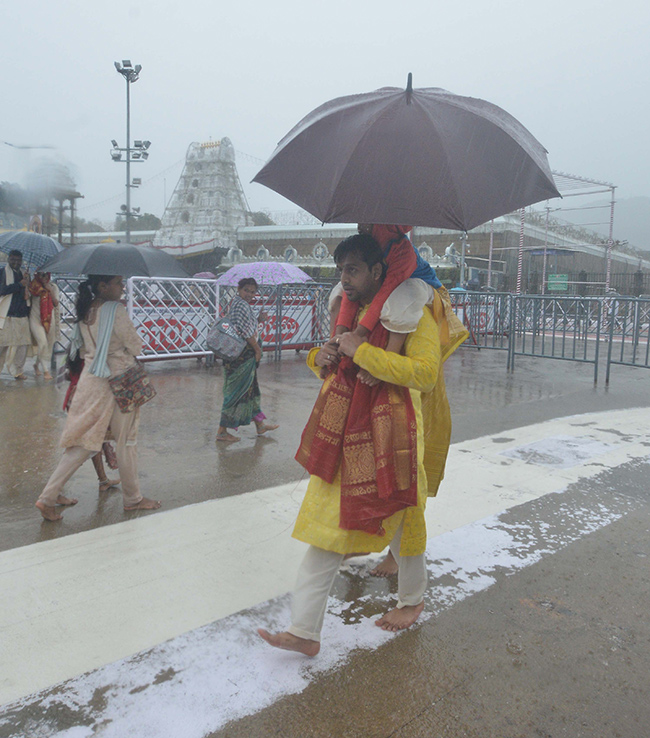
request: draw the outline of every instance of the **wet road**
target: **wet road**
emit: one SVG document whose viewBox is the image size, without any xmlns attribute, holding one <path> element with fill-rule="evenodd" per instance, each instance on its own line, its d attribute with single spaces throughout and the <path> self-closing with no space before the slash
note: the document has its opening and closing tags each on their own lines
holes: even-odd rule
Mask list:
<svg viewBox="0 0 650 738">
<path fill-rule="evenodd" d="M 263 410 L 281 428 L 265 437 L 256 437 L 253 426 L 241 429 L 242 442 L 232 445 L 214 444 L 222 399 L 221 366 L 207 367 L 194 360 L 162 362 L 147 365 L 159 391 L 155 400 L 143 408 L 139 442 L 140 477 L 143 494 L 162 500 L 164 510 L 301 480 L 306 475 L 293 458 L 301 432 L 317 394 L 319 382 L 305 366 L 303 357 L 287 353 L 280 363 L 265 359 L 259 371 Z M 590 366 L 550 360 L 519 359 L 514 374 L 506 373 L 504 353 L 461 349 L 446 363 L 446 378 L 453 419 L 453 443 L 566 415 L 630 407 L 650 406 L 650 373 L 641 369 L 615 367 L 609 390 L 602 384 L 594 388 Z M 58 443 L 65 416 L 61 408 L 65 389 L 32 378 L 21 384 L 4 373 L 0 379 L 0 550 L 6 550 L 124 521 L 142 513 L 123 513 L 120 490 L 114 489 L 98 495 L 93 466 L 87 462 L 66 487 L 67 494 L 80 498 L 78 506 L 64 511 L 64 521 L 54 524 L 43 523 L 33 505 L 61 453 Z"/>
</svg>

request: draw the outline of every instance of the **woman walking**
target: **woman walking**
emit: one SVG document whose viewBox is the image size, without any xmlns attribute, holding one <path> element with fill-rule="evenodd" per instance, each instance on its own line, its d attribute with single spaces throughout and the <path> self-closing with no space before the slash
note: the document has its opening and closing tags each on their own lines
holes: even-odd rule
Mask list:
<svg viewBox="0 0 650 738">
<path fill-rule="evenodd" d="M 45 380 L 51 380 L 50 368 L 54 343 L 60 336 L 60 324 L 59 291 L 57 286 L 51 282 L 50 273 L 37 272 L 30 285 L 31 305 L 29 320 L 29 325 L 32 337 L 32 342 L 36 344 L 34 370 L 36 377 L 42 373 Z"/>
<path fill-rule="evenodd" d="M 78 347 L 85 362 L 67 417 L 61 440 L 65 451 L 36 504 L 44 519 L 50 521 L 60 520 L 62 516 L 55 510 L 58 505 L 74 505 L 78 500 L 62 495 L 64 485 L 87 459 L 101 450 L 109 424 L 116 443 L 117 462 L 122 484 L 124 507 L 125 511 L 158 509 L 161 503 L 141 496 L 138 479 L 136 447 L 140 408 L 128 413 L 122 413 L 115 400 L 108 379 L 120 375 L 135 364 L 135 358 L 141 351 L 142 343 L 124 307 L 120 302 L 123 289 L 123 277 L 91 275 L 80 287 L 76 305 L 78 331 L 73 341 L 74 346 Z"/>
<path fill-rule="evenodd" d="M 224 361 L 224 382 L 223 393 L 224 397 L 220 424 L 216 438 L 217 442 L 236 442 L 241 439 L 228 431 L 255 422 L 258 436 L 277 428 L 278 424 L 265 424 L 266 415 L 261 411 L 261 396 L 257 379 L 257 368 L 262 356 L 261 348 L 257 339 L 258 333 L 258 322 L 265 316 L 256 317 L 251 306 L 253 300 L 258 291 L 257 281 L 252 278 L 244 278 L 238 282 L 238 293 L 232 301 L 227 317 L 240 336 L 246 341 L 246 345 L 240 356 L 231 361 Z"/>
</svg>

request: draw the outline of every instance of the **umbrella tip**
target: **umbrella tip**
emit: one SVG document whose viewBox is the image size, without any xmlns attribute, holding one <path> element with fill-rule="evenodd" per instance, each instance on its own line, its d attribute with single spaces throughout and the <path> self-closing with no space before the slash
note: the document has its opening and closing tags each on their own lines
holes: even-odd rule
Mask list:
<svg viewBox="0 0 650 738">
<path fill-rule="evenodd" d="M 406 90 L 407 96 L 407 103 L 410 104 L 411 96 L 413 91 L 412 84 L 412 73 L 410 72 L 408 73 L 407 82 L 407 86 Z"/>
</svg>

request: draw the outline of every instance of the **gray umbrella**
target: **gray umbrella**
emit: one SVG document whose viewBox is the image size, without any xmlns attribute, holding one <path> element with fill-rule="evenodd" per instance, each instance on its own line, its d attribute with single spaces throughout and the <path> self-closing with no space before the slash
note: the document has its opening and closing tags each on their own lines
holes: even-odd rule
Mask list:
<svg viewBox="0 0 650 738">
<path fill-rule="evenodd" d="M 497 106 L 483 100 L 456 95 L 437 88 L 411 89 L 411 74 L 407 89 L 383 88 L 373 92 L 334 99 L 311 112 L 288 133 L 253 181 L 268 186 L 325 222 L 394 223 L 454 229 L 469 230 L 489 220 L 536 202 L 560 196 L 555 186 L 546 155 L 546 150 L 517 120 Z"/>
<path fill-rule="evenodd" d="M 161 277 L 186 277 L 190 276 L 173 257 L 160 250 L 126 243 L 101 243 L 74 246 L 70 247 L 43 265 L 42 270 L 62 274 L 81 274 L 120 275 L 126 277 L 138 276 Z"/>
</svg>

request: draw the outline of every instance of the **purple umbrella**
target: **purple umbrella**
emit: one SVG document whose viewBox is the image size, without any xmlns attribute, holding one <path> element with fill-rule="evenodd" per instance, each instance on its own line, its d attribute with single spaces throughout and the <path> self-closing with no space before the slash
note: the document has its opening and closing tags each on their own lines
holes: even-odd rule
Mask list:
<svg viewBox="0 0 650 738">
<path fill-rule="evenodd" d="M 216 279 L 216 275 L 213 273 L 209 271 L 204 271 L 202 272 L 194 273 L 193 278 L 200 279 L 212 279 L 212 280 Z"/>
<path fill-rule="evenodd" d="M 412 89 L 410 73 L 407 89 L 384 88 L 368 93 L 333 99 L 310 113 L 282 139 L 273 155 L 253 180 L 277 191 L 324 222 L 393 223 L 463 230 L 467 231 L 491 219 L 542 200 L 559 197 L 543 146 L 512 115 L 484 100 L 456 95 L 437 88 Z"/>
<path fill-rule="evenodd" d="M 217 279 L 217 284 L 226 285 L 237 285 L 242 278 L 254 278 L 258 284 L 276 285 L 281 284 L 301 283 L 313 281 L 309 274 L 297 267 L 287 262 L 255 262 L 239 264 L 228 270 Z"/>
</svg>

